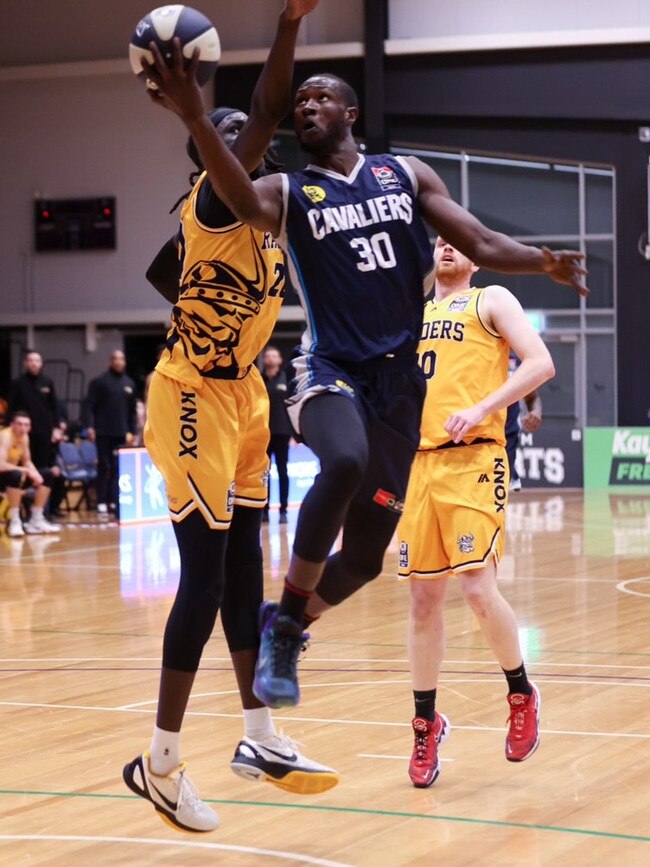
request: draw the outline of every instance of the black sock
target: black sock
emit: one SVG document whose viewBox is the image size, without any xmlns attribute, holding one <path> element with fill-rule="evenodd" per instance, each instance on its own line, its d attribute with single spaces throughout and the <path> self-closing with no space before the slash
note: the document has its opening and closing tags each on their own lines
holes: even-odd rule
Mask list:
<svg viewBox="0 0 650 867">
<path fill-rule="evenodd" d="M 285 578 L 284 588 L 280 603 L 280 607 L 279 611 L 280 615 L 289 617 L 299 624 L 302 624 L 307 604 L 311 596 L 313 591 L 307 591 L 297 587 L 290 582 L 288 578 Z"/>
<path fill-rule="evenodd" d="M 424 691 L 413 691 L 415 710 L 415 716 L 433 722 L 435 718 L 436 689 Z"/>
<path fill-rule="evenodd" d="M 520 667 L 511 671 L 507 671 L 503 669 L 505 675 L 508 683 L 508 690 L 509 694 L 517 694 L 532 695 L 532 688 L 528 680 L 523 661 Z"/>
</svg>

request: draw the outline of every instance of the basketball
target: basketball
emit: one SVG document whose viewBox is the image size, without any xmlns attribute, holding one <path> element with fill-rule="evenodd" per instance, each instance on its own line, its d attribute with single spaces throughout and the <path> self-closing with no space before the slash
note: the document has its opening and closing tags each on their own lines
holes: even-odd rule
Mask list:
<svg viewBox="0 0 650 867">
<path fill-rule="evenodd" d="M 132 70 L 139 77 L 145 77 L 140 62 L 142 58 L 153 64 L 153 56 L 148 46 L 151 41 L 155 42 L 167 64 L 171 66 L 172 58 L 172 39 L 177 36 L 180 41 L 183 56 L 187 61 L 191 59 L 194 49 L 198 48 L 200 52 L 197 68 L 197 79 L 200 85 L 207 83 L 216 71 L 221 53 L 220 41 L 216 28 L 205 15 L 191 7 L 182 5 L 167 5 L 155 9 L 141 19 L 136 26 L 129 45 L 129 58 Z"/>
</svg>

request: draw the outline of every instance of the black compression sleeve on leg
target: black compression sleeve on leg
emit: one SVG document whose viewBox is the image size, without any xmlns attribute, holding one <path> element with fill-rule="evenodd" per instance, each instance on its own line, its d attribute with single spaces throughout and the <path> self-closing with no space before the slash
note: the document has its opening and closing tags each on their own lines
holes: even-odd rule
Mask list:
<svg viewBox="0 0 650 867">
<path fill-rule="evenodd" d="M 197 672 L 203 648 L 211 635 L 223 593 L 227 531 L 210 529 L 199 510 L 195 509 L 184 521 L 172 523 L 180 552 L 181 571 L 178 590 L 166 626 L 163 644 L 163 667 L 186 672 Z"/>
<path fill-rule="evenodd" d="M 259 645 L 259 634 L 257 622 L 258 611 L 263 599 L 263 566 L 260 542 L 261 510 L 239 506 L 235 506 L 227 543 L 225 573 L 225 583 L 221 614 L 222 623 L 230 652 L 256 649 Z"/>
<path fill-rule="evenodd" d="M 320 460 L 321 470 L 303 501 L 297 522 L 294 550 L 297 555 L 308 562 L 317 563 L 325 561 L 343 523 L 350 503 L 363 478 L 368 460 L 368 441 L 364 423 L 356 404 L 348 397 L 331 393 L 310 398 L 302 410 L 300 419 L 301 433 L 305 442 Z"/>
<path fill-rule="evenodd" d="M 315 592 L 329 605 L 338 605 L 380 574 L 382 570 L 384 554 L 390 542 L 401 515 L 371 504 L 353 503 L 350 507 L 344 526 L 341 550 L 328 558 L 325 570 Z"/>
</svg>

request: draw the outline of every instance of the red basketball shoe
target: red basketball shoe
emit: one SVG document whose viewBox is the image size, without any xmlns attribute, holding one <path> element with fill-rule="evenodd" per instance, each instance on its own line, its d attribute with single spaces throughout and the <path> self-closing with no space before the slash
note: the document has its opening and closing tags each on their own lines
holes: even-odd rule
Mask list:
<svg viewBox="0 0 650 867">
<path fill-rule="evenodd" d="M 409 776 L 414 786 L 420 788 L 430 787 L 440 774 L 440 762 L 438 756 L 438 746 L 448 739 L 450 732 L 450 725 L 446 716 L 436 712 L 434 722 L 417 717 L 412 720 L 412 724 L 414 735 L 414 746 L 409 766 Z"/>
<path fill-rule="evenodd" d="M 506 738 L 505 753 L 507 761 L 520 762 L 525 760 L 534 753 L 539 744 L 539 714 L 541 706 L 541 699 L 539 691 L 535 685 L 531 683 L 533 692 L 530 696 L 516 693 L 508 695 L 508 702 L 510 707 L 509 728 Z"/>
</svg>

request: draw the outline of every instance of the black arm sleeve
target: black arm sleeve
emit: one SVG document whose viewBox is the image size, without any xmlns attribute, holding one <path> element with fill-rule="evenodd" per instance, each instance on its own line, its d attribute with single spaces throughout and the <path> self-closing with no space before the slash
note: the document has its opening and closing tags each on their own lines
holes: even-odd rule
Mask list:
<svg viewBox="0 0 650 867">
<path fill-rule="evenodd" d="M 177 303 L 181 273 L 181 264 L 178 254 L 178 241 L 176 235 L 164 244 L 150 265 L 146 273 L 146 278 L 163 297 L 172 304 Z"/>
<path fill-rule="evenodd" d="M 203 181 L 197 195 L 196 204 L 196 215 L 200 221 L 202 223 L 209 228 L 214 229 L 222 228 L 240 222 L 225 204 L 216 195 L 207 176 Z"/>
</svg>

